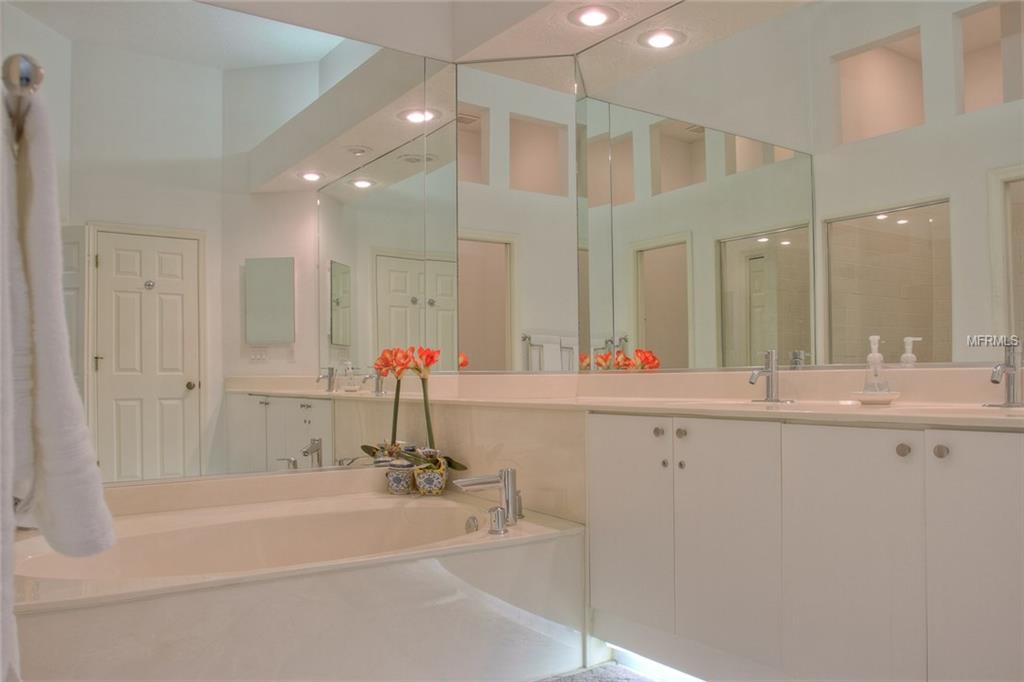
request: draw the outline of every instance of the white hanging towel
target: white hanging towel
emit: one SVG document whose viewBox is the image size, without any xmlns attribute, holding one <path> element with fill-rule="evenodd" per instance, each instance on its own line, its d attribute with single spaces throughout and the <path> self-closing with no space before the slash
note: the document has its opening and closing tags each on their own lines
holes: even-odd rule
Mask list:
<svg viewBox="0 0 1024 682">
<path fill-rule="evenodd" d="M 34 96 L 25 119 L 16 157 L 11 142 L 13 133 L 9 116 L 4 115 L 4 198 L 0 256 L 4 284 L 0 301 L 0 368 L 3 372 L 4 391 L 0 396 L 3 496 L 0 507 L 3 524 L 2 563 L 4 596 L 2 600 L 3 666 L 7 680 L 19 678 L 12 603 L 13 535 L 10 501 L 13 494 L 18 525 L 36 526 L 57 552 L 75 556 L 94 554 L 110 547 L 115 541 L 111 517 L 104 501 L 102 483 L 83 408 L 73 376 L 62 294 L 62 257 L 55 163 L 44 106 L 39 96 Z"/>
</svg>

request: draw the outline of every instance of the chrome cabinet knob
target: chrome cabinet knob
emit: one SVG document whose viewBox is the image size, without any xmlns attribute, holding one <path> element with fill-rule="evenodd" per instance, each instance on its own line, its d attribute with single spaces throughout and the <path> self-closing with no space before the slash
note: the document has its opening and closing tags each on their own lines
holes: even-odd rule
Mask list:
<svg viewBox="0 0 1024 682">
<path fill-rule="evenodd" d="M 664 467 L 662 468 L 668 468 L 669 466 L 669 462 L 667 459 L 663 459 L 660 464 Z"/>
<path fill-rule="evenodd" d="M 686 437 L 688 434 L 687 430 L 683 428 L 676 428 L 675 433 L 676 437 L 681 439 L 682 438 Z"/>
<path fill-rule="evenodd" d="M 435 306 L 436 302 L 435 299 L 430 298 L 427 302 L 428 306 L 432 306 L 431 307 Z"/>
<path fill-rule="evenodd" d="M 680 470 L 681 470 L 685 469 L 686 465 L 685 461 L 680 459 L 677 465 Z"/>
<path fill-rule="evenodd" d="M 185 388 L 190 391 L 194 389 L 196 386 L 195 382 L 191 381 L 189 381 L 185 384 Z"/>
<path fill-rule="evenodd" d="M 664 434 L 664 428 L 659 426 L 653 428 L 653 435 L 656 437 L 662 437 Z"/>
<path fill-rule="evenodd" d="M 911 453 L 912 449 L 910 445 L 906 443 L 901 443 L 896 446 L 896 454 L 901 457 L 907 457 Z"/>
<path fill-rule="evenodd" d="M 948 446 L 939 444 L 933 447 L 933 453 L 935 457 L 941 459 L 946 458 L 950 454 L 950 450 Z"/>
<path fill-rule="evenodd" d="M 418 297 L 414 296 L 410 299 L 411 304 L 415 305 L 418 304 Z"/>
</svg>

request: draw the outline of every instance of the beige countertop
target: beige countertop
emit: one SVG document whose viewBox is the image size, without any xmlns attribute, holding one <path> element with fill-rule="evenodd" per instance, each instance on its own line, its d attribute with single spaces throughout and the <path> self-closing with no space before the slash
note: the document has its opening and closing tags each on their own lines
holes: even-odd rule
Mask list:
<svg viewBox="0 0 1024 682">
<path fill-rule="evenodd" d="M 978 404 L 903 402 L 898 400 L 889 406 L 863 406 L 852 400 L 810 400 L 787 403 L 769 404 L 741 399 L 711 399 L 689 398 L 588 396 L 562 397 L 467 397 L 439 396 L 432 399 L 432 404 L 525 409 L 571 410 L 591 412 L 718 418 L 758 419 L 787 422 L 886 426 L 893 427 L 974 429 L 1024 431 L 1024 409 L 987 408 Z M 232 388 L 226 392 L 297 398 L 389 402 L 393 397 L 375 397 L 366 392 L 346 393 L 307 392 L 281 389 L 261 390 Z M 419 400 L 419 394 L 411 392 L 403 395 L 403 400 Z"/>
</svg>

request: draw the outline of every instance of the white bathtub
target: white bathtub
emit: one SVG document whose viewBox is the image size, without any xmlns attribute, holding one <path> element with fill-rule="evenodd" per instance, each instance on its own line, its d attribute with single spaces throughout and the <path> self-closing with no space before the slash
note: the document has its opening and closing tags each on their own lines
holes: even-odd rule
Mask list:
<svg viewBox="0 0 1024 682">
<path fill-rule="evenodd" d="M 505 537 L 488 535 L 486 507 L 476 498 L 457 494 L 440 498 L 394 497 L 376 492 L 132 515 L 116 518 L 119 543 L 103 555 L 79 560 L 56 555 L 39 536 L 16 542 L 16 582 L 23 671 L 27 679 L 129 679 L 534 680 L 581 666 L 583 659 L 584 603 L 583 534 L 579 525 L 529 512 Z M 481 530 L 466 533 L 466 522 L 475 515 Z"/>
</svg>

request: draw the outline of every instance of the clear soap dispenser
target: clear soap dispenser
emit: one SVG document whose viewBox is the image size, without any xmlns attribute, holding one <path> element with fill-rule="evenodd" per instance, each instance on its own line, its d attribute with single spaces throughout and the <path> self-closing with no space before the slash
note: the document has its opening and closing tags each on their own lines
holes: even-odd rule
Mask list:
<svg viewBox="0 0 1024 682">
<path fill-rule="evenodd" d="M 901 356 L 900 361 L 902 367 L 907 368 L 913 368 L 916 364 L 917 358 L 913 351 L 913 345 L 915 341 L 923 341 L 922 337 L 903 337 L 904 347 L 904 352 Z"/>
<path fill-rule="evenodd" d="M 883 357 L 879 350 L 880 336 L 876 335 L 869 336 L 870 352 L 867 357 L 867 367 L 864 388 L 864 393 L 885 393 L 889 392 L 889 385 L 887 380 L 884 375 Z"/>
</svg>

